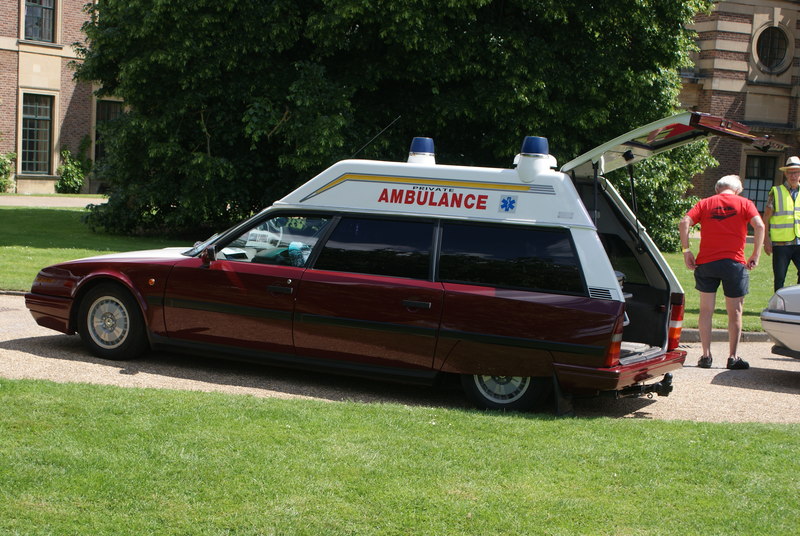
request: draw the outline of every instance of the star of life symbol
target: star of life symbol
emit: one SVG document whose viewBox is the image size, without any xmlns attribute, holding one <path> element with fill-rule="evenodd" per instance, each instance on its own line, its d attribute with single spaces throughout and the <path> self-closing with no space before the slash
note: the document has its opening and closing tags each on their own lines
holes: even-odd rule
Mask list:
<svg viewBox="0 0 800 536">
<path fill-rule="evenodd" d="M 507 196 L 502 198 L 500 202 L 500 211 L 507 212 L 515 212 L 517 201 L 517 196 Z"/>
</svg>

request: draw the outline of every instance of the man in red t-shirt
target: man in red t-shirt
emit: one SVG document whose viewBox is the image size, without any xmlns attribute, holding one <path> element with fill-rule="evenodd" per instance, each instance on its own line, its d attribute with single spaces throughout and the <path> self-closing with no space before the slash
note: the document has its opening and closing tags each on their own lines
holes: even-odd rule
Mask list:
<svg viewBox="0 0 800 536">
<path fill-rule="evenodd" d="M 702 355 L 697 363 L 700 368 L 710 368 L 712 363 L 711 346 L 712 318 L 715 306 L 716 292 L 721 282 L 724 290 L 728 319 L 729 354 L 727 369 L 748 369 L 750 364 L 736 356 L 742 328 L 742 314 L 744 297 L 749 291 L 749 271 L 757 266 L 764 237 L 765 226 L 753 202 L 739 195 L 743 189 L 740 178 L 734 174 L 720 178 L 715 187 L 717 194 L 701 200 L 680 220 L 679 227 L 684 260 L 688 269 L 694 271 L 696 288 L 700 293 L 699 329 L 702 349 Z M 695 224 L 700 224 L 701 232 L 700 248 L 696 260 L 689 246 L 689 232 Z M 754 228 L 754 247 L 752 255 L 746 260 L 744 254 L 748 223 Z"/>
</svg>

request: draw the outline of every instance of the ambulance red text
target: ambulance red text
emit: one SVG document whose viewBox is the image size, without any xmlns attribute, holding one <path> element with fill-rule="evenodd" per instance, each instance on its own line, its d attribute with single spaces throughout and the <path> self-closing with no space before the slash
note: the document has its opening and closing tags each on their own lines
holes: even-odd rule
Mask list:
<svg viewBox="0 0 800 536">
<path fill-rule="evenodd" d="M 486 210 L 488 195 L 484 194 L 469 194 L 457 193 L 449 189 L 442 191 L 433 191 L 418 189 L 392 189 L 384 188 L 377 199 L 379 203 L 414 205 L 438 207 L 464 208 L 478 210 Z"/>
</svg>

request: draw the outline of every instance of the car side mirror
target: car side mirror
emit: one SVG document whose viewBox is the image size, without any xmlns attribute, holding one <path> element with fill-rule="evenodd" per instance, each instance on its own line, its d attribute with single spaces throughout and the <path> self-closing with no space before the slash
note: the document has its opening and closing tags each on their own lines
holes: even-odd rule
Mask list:
<svg viewBox="0 0 800 536">
<path fill-rule="evenodd" d="M 217 260 L 217 256 L 216 247 L 212 245 L 203 250 L 201 254 L 201 259 L 204 266 L 208 266 L 213 261 Z"/>
</svg>

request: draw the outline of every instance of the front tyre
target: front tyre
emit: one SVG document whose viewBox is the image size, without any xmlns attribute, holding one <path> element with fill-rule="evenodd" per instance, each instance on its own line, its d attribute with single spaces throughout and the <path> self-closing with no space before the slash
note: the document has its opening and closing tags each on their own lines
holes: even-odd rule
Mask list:
<svg viewBox="0 0 800 536">
<path fill-rule="evenodd" d="M 115 284 L 103 283 L 88 291 L 80 303 L 78 321 L 78 330 L 84 344 L 95 356 L 111 360 L 124 360 L 136 358 L 149 348 L 142 317 L 138 304 L 127 290 Z"/>
<path fill-rule="evenodd" d="M 476 406 L 482 409 L 521 411 L 528 410 L 543 403 L 546 399 L 550 392 L 550 383 L 548 378 L 510 376 L 461 375 L 462 387 L 465 393 Z"/>
</svg>

